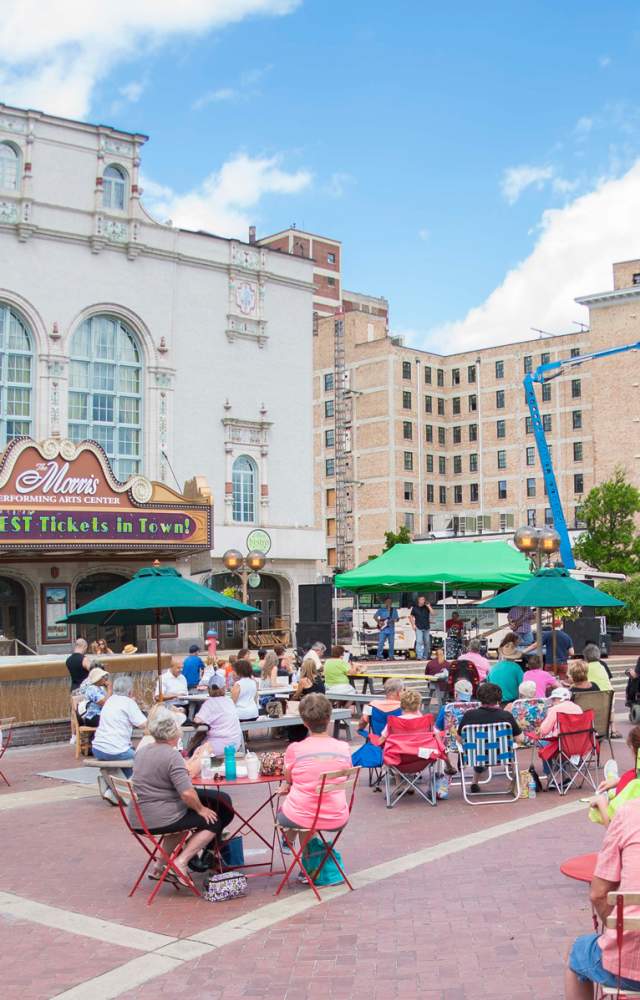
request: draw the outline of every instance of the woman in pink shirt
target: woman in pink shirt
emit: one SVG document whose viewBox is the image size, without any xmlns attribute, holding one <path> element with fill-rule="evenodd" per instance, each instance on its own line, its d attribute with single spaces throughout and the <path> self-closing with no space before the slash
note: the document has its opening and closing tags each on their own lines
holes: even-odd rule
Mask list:
<svg viewBox="0 0 640 1000">
<path fill-rule="evenodd" d="M 323 831 L 337 831 L 347 823 L 349 816 L 348 804 L 343 790 L 324 794 L 318 815 L 318 787 L 325 773 L 352 767 L 348 743 L 332 738 L 328 734 L 332 708 L 329 699 L 321 694 L 308 694 L 300 702 L 300 716 L 310 734 L 304 740 L 290 744 L 285 753 L 284 783 L 278 793 L 284 796 L 277 814 L 277 822 L 283 829 L 296 828 L 296 833 L 285 833 L 285 838 L 290 848 L 299 830 L 303 843 L 306 831 L 314 827 Z M 299 881 L 306 881 L 305 877 L 299 876 Z"/>
<path fill-rule="evenodd" d="M 539 656 L 535 654 L 527 655 L 527 669 L 523 678 L 524 681 L 533 681 L 536 686 L 536 692 L 535 697 L 540 698 L 547 698 L 547 689 L 552 689 L 557 687 L 559 682 L 557 677 L 548 671 L 542 668 Z"/>
<path fill-rule="evenodd" d="M 479 639 L 471 639 L 468 644 L 468 648 L 463 658 L 471 662 L 477 669 L 480 682 L 485 680 L 491 665 L 489 660 L 480 654 L 481 644 Z"/>
<path fill-rule="evenodd" d="M 558 714 L 583 714 L 582 709 L 576 704 L 570 700 L 571 696 L 570 691 L 566 688 L 558 687 L 550 692 L 551 705 L 546 716 L 540 724 L 539 733 L 540 737 L 546 739 L 557 737 L 559 732 Z"/>
</svg>

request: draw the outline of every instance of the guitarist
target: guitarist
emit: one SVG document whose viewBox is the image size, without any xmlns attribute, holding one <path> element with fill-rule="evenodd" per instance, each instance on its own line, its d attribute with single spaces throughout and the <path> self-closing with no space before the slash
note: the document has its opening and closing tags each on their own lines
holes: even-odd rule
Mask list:
<svg viewBox="0 0 640 1000">
<path fill-rule="evenodd" d="M 376 659 L 382 661 L 385 643 L 388 642 L 388 659 L 394 660 L 395 624 L 398 620 L 398 611 L 393 606 L 392 597 L 387 597 L 384 602 L 384 605 L 376 611 L 375 618 L 379 631 Z"/>
</svg>

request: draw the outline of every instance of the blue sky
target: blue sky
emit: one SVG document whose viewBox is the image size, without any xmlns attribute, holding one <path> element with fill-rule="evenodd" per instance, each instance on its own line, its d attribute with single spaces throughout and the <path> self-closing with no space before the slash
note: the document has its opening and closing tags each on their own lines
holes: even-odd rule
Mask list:
<svg viewBox="0 0 640 1000">
<path fill-rule="evenodd" d="M 264 235 L 291 224 L 342 239 L 344 286 L 390 298 L 392 327 L 418 344 L 467 346 L 527 336 L 531 325 L 562 333 L 585 314 L 572 303 L 573 296 L 609 287 L 611 260 L 640 256 L 636 209 L 640 208 L 638 70 L 640 51 L 640 12 L 636 3 L 558 2 L 461 2 L 448 9 L 437 3 L 317 0 L 139 0 L 133 12 L 120 0 L 110 5 L 110 25 L 98 3 L 51 0 L 45 14 L 35 0 L 7 0 L 9 16 L 0 32 L 0 98 L 150 134 L 143 161 L 147 201 L 164 218 L 245 238 L 249 221 Z M 30 10 L 38 25 L 34 38 L 14 46 Z M 78 6 L 79 23 L 67 24 L 59 11 Z"/>
</svg>

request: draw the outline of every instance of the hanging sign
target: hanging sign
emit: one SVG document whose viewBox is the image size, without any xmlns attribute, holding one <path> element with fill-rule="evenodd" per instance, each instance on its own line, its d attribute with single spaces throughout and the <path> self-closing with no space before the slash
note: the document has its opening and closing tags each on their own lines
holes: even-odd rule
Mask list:
<svg viewBox="0 0 640 1000">
<path fill-rule="evenodd" d="M 263 529 L 253 529 L 248 535 L 246 539 L 246 544 L 248 552 L 255 551 L 265 555 L 270 551 L 272 542 L 269 533 Z"/>
</svg>

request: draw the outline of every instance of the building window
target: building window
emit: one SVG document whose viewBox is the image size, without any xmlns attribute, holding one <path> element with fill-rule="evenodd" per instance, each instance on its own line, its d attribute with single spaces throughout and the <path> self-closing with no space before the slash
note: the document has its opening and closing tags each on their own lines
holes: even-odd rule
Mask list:
<svg viewBox="0 0 640 1000">
<path fill-rule="evenodd" d="M 570 353 L 570 357 L 572 358 L 579 357 L 580 355 L 580 347 L 572 347 Z"/>
<path fill-rule="evenodd" d="M 458 455 L 459 456 L 454 456 L 453 461 L 453 470 L 454 474 L 458 474 L 462 473 L 462 457 Z"/>
<path fill-rule="evenodd" d="M 403 421 L 403 440 L 412 440 L 412 423 L 409 421 Z"/>
<path fill-rule="evenodd" d="M 553 527 L 554 522 L 552 510 L 550 507 L 546 507 L 544 514 L 545 526 L 549 527 Z"/>
<path fill-rule="evenodd" d="M 531 466 L 535 465 L 535 448 L 532 446 L 528 446 L 526 449 L 526 465 Z"/>
<path fill-rule="evenodd" d="M 452 369 L 451 375 L 452 379 L 452 385 L 456 386 L 459 385 L 461 380 L 460 375 L 460 369 Z"/>
<path fill-rule="evenodd" d="M 439 416 L 445 416 L 445 400 L 442 398 L 437 398 L 437 412 Z"/>
<path fill-rule="evenodd" d="M 334 416 L 334 400 L 330 399 L 325 401 L 324 407 L 325 411 L 325 417 L 330 418 Z"/>
<path fill-rule="evenodd" d="M 469 365 L 467 371 L 468 384 L 476 383 L 476 369 L 475 365 Z"/>
<path fill-rule="evenodd" d="M 406 450 L 403 454 L 403 466 L 405 471 L 413 471 L 413 453 Z"/>
<path fill-rule="evenodd" d="M 468 404 L 469 412 L 477 412 L 477 397 L 474 393 L 468 396 Z"/>
<path fill-rule="evenodd" d="M 469 489 L 469 496 L 470 502 L 479 502 L 479 485 L 476 483 L 471 483 Z"/>
<path fill-rule="evenodd" d="M 432 454 L 426 454 L 426 472 L 432 474 L 434 469 L 434 462 Z"/>
<path fill-rule="evenodd" d="M 121 167 L 112 164 L 105 168 L 103 176 L 103 199 L 102 197 L 103 208 L 124 211 L 127 191 L 127 176 L 125 172 Z"/>
<path fill-rule="evenodd" d="M 582 429 L 582 413 L 580 410 L 572 411 L 572 426 L 573 430 Z"/>
<path fill-rule="evenodd" d="M 424 378 L 425 384 L 432 384 L 432 368 L 428 366 L 425 366 L 424 371 Z"/>
<path fill-rule="evenodd" d="M 551 414 L 544 414 L 542 418 L 543 430 L 546 432 L 552 432 L 552 418 Z"/>
<path fill-rule="evenodd" d="M 551 402 L 551 388 L 552 388 L 550 383 L 543 383 L 542 388 L 541 399 L 542 397 L 542 402 Z"/>
<path fill-rule="evenodd" d="M 527 497 L 536 497 L 536 479 L 532 477 L 526 479 L 526 489 Z"/>
<path fill-rule="evenodd" d="M 433 443 L 433 426 L 428 423 L 425 427 L 425 439 L 427 443 Z"/>
<path fill-rule="evenodd" d="M 402 375 L 403 379 L 407 380 L 411 380 L 412 374 L 412 367 L 410 361 L 402 361 Z"/>
<path fill-rule="evenodd" d="M 454 444 L 461 444 L 462 433 L 460 425 L 453 427 L 452 432 L 452 439 Z"/>
<path fill-rule="evenodd" d="M 410 532 L 414 532 L 414 514 L 411 512 L 405 512 L 403 515 L 403 519 L 404 525 Z"/>
<path fill-rule="evenodd" d="M 506 450 L 499 450 L 497 453 L 497 465 L 498 469 L 506 469 L 507 465 L 507 461 Z"/>
<path fill-rule="evenodd" d="M 0 189 L 6 191 L 16 191 L 18 187 L 19 163 L 19 155 L 16 149 L 8 143 L 2 142 L 0 145 Z"/>
<path fill-rule="evenodd" d="M 413 484 L 411 481 L 405 481 L 403 491 L 403 499 L 408 502 L 413 501 L 414 497 L 414 493 Z"/>
<path fill-rule="evenodd" d="M 439 502 L 441 505 L 445 505 L 447 501 L 447 492 L 445 486 L 439 486 Z"/>
<path fill-rule="evenodd" d="M 68 427 L 69 436 L 75 443 L 91 438 L 100 444 L 110 460 L 116 476 L 122 480 L 142 470 L 142 369 L 141 352 L 136 337 L 123 322 L 112 316 L 98 315 L 84 321 L 75 332 L 71 341 L 69 374 Z"/>
<path fill-rule="evenodd" d="M 501 408 L 505 408 L 505 390 L 496 390 L 496 408 L 500 409 Z"/>
<path fill-rule="evenodd" d="M 327 285 L 331 287 L 335 286 L 335 278 L 331 276 L 328 276 L 326 280 L 327 280 Z"/>
<path fill-rule="evenodd" d="M 523 361 L 523 365 L 524 373 L 527 374 L 532 372 L 532 356 L 528 355 L 529 356 L 524 356 Z"/>
<path fill-rule="evenodd" d="M 461 402 L 460 397 L 454 397 L 452 400 L 452 411 L 453 415 L 460 415 L 461 409 Z"/>
<path fill-rule="evenodd" d="M 574 494 L 582 494 L 584 491 L 584 478 L 582 474 L 575 474 L 573 478 L 574 480 Z"/>
<path fill-rule="evenodd" d="M 532 417 L 528 416 L 525 419 L 525 426 L 526 434 L 533 434 L 533 424 Z"/>
<path fill-rule="evenodd" d="M 403 409 L 412 409 L 412 395 L 410 391 L 405 390 L 402 394 L 402 401 Z"/>
<path fill-rule="evenodd" d="M 470 424 L 468 430 L 469 438 L 469 442 L 476 442 L 478 438 L 478 428 L 477 424 Z"/>
<path fill-rule="evenodd" d="M 498 480 L 498 499 L 503 500 L 507 498 L 507 480 Z"/>
<path fill-rule="evenodd" d="M 335 264 L 336 262 L 336 254 L 333 252 L 328 252 L 326 256 L 328 265 L 329 264 Z"/>
<path fill-rule="evenodd" d="M 438 462 L 439 470 L 439 474 L 443 476 L 446 475 L 446 458 L 443 456 L 439 456 Z"/>
<path fill-rule="evenodd" d="M 3 446 L 16 437 L 32 435 L 33 386 L 33 340 L 30 331 L 15 311 L 7 305 L 0 302 L 0 437 Z"/>
<path fill-rule="evenodd" d="M 234 460 L 232 471 L 232 512 L 233 520 L 237 522 L 254 522 L 256 518 L 257 478 L 257 468 L 253 460 L 245 454 Z M 329 461 L 333 464 L 333 460 L 330 460 L 326 463 L 328 467 Z M 327 474 L 332 476 L 333 472 L 329 473 L 327 468 Z"/>
<path fill-rule="evenodd" d="M 527 509 L 527 526 L 532 527 L 536 526 L 536 509 Z"/>
<path fill-rule="evenodd" d="M 504 379 L 504 362 L 501 360 L 495 362 L 495 375 L 496 379 Z"/>
<path fill-rule="evenodd" d="M 432 396 L 428 395 L 424 396 L 425 406 L 425 413 L 432 413 L 433 409 L 432 402 L 433 404 Z"/>
<path fill-rule="evenodd" d="M 548 352 L 543 352 L 540 356 L 540 361 L 542 365 L 548 364 L 550 361 L 550 353 Z"/>
<path fill-rule="evenodd" d="M 327 477 L 331 477 L 335 475 L 335 460 L 332 458 L 325 460 L 325 474 Z"/>
<path fill-rule="evenodd" d="M 573 379 L 571 383 L 571 397 L 575 399 L 581 397 L 581 379 Z"/>
<path fill-rule="evenodd" d="M 579 462 L 583 461 L 583 446 L 582 442 L 573 442 L 573 457 L 574 461 Z"/>
<path fill-rule="evenodd" d="M 453 498 L 455 504 L 462 504 L 462 485 L 455 485 L 453 489 Z"/>
<path fill-rule="evenodd" d="M 505 438 L 506 436 L 506 422 L 503 418 L 496 421 L 496 435 L 498 439 Z"/>
<path fill-rule="evenodd" d="M 336 503 L 336 491 L 334 487 L 331 487 L 326 490 L 326 504 L 327 508 L 334 508 Z"/>
<path fill-rule="evenodd" d="M 434 503 L 434 488 L 433 484 L 427 484 L 426 489 L 426 499 L 428 503 Z"/>
<path fill-rule="evenodd" d="M 469 471 L 472 473 L 477 472 L 478 468 L 478 453 L 471 453 L 469 456 Z"/>
<path fill-rule="evenodd" d="M 335 432 L 333 428 L 325 430 L 325 446 L 328 448 L 333 448 L 335 445 Z"/>
<path fill-rule="evenodd" d="M 444 385 L 444 370 L 440 369 L 437 369 L 437 386 L 439 387 L 443 387 Z"/>
<path fill-rule="evenodd" d="M 438 444 L 441 446 L 445 446 L 446 442 L 446 431 L 444 427 L 438 427 Z"/>
<path fill-rule="evenodd" d="M 334 386 L 334 372 L 325 373 L 324 378 L 324 390 L 329 391 L 333 390 Z"/>
</svg>

